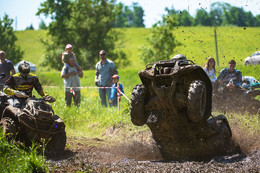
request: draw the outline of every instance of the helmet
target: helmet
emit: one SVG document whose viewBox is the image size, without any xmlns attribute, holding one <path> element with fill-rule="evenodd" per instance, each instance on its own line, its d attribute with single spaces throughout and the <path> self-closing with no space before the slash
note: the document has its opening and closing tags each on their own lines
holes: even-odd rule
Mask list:
<svg viewBox="0 0 260 173">
<path fill-rule="evenodd" d="M 112 76 L 112 79 L 119 79 L 119 76 L 116 74 Z"/>
<path fill-rule="evenodd" d="M 20 62 L 18 68 L 19 71 L 22 76 L 27 77 L 30 71 L 30 65 L 26 60 L 25 62 L 24 60 Z"/>
<path fill-rule="evenodd" d="M 187 60 L 186 56 L 181 54 L 177 54 L 170 60 Z"/>
</svg>

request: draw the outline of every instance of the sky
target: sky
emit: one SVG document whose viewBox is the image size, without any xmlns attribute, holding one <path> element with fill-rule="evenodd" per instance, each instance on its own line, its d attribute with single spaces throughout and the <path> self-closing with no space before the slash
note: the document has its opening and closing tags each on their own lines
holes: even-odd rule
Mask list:
<svg viewBox="0 0 260 173">
<path fill-rule="evenodd" d="M 127 6 L 131 6 L 133 2 L 137 2 L 144 10 L 144 23 L 147 28 L 149 28 L 155 23 L 162 19 L 162 15 L 166 14 L 165 9 L 166 7 L 170 8 L 174 7 L 174 9 L 179 10 L 186 10 L 193 16 L 195 16 L 197 10 L 201 8 L 206 9 L 209 13 L 210 8 L 210 4 L 218 1 L 225 2 L 237 7 L 242 7 L 246 11 L 251 11 L 254 16 L 259 15 L 260 13 L 260 0 L 117 0 L 117 2 L 121 2 Z M 6 14 L 14 20 L 13 26 L 15 30 L 23 30 L 28 27 L 32 24 L 34 29 L 38 29 L 39 24 L 43 19 L 46 24 L 48 24 L 51 22 L 51 19 L 44 16 L 35 16 L 36 13 L 40 7 L 40 3 L 46 0 L 0 0 L 0 20 Z"/>
</svg>

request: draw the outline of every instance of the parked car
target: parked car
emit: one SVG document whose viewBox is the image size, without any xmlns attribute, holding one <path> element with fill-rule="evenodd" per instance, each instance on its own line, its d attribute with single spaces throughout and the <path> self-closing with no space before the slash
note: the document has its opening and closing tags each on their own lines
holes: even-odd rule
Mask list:
<svg viewBox="0 0 260 173">
<path fill-rule="evenodd" d="M 35 72 L 36 70 L 36 65 L 30 62 L 28 62 L 30 65 L 30 70 L 31 72 Z M 14 66 L 15 71 L 18 72 L 19 72 L 18 67 L 20 62 L 18 63 Z"/>
<path fill-rule="evenodd" d="M 260 51 L 257 51 L 255 52 L 250 56 L 246 58 L 245 57 L 244 64 L 246 65 L 253 64 L 251 65 L 260 64 Z"/>
</svg>

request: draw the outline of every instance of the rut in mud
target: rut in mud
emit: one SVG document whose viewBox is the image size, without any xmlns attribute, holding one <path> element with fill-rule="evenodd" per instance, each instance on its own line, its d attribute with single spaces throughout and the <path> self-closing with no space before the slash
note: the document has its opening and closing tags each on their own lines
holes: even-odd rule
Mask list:
<svg viewBox="0 0 260 173">
<path fill-rule="evenodd" d="M 128 136 L 127 132 L 123 129 L 111 129 L 105 133 L 106 139 L 90 138 L 75 138 L 77 137 L 68 138 L 66 151 L 64 152 L 62 156 L 49 160 L 51 172 L 70 172 L 81 171 L 85 172 L 89 171 L 94 172 L 157 172 L 155 171 L 164 172 L 260 172 L 260 160 L 259 137 L 252 139 L 250 135 L 242 134 L 238 131 L 232 130 L 235 132 L 233 137 L 234 143 L 241 146 L 244 151 L 225 156 L 217 156 L 207 161 L 202 162 L 188 161 L 183 161 L 175 162 L 177 161 L 165 162 L 163 161 L 160 152 L 151 136 L 151 132 L 148 130 L 144 132 L 138 132 Z M 245 141 L 249 142 L 246 145 Z"/>
</svg>

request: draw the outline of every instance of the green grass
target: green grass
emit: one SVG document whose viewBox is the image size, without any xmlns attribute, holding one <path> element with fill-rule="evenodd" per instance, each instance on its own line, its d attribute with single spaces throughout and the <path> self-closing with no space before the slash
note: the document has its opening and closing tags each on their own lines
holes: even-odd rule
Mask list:
<svg viewBox="0 0 260 173">
<path fill-rule="evenodd" d="M 45 158 L 40 155 L 39 156 L 35 147 L 28 148 L 27 150 L 24 150 L 19 147 L 15 144 L 11 142 L 12 143 L 9 143 L 3 133 L 2 128 L 0 130 L 0 169 L 2 173 L 17 172 L 15 173 L 34 172 L 48 172 L 47 162 L 46 162 Z"/>
<path fill-rule="evenodd" d="M 255 68 L 254 66 L 248 66 L 244 67 L 243 63 L 245 58 L 254 52 L 259 50 L 260 40 L 256 38 L 260 37 L 260 28 L 258 27 L 251 28 L 235 27 L 217 27 L 217 33 L 219 56 L 219 65 L 217 68 L 218 71 L 227 66 L 228 61 L 234 58 L 237 62 L 237 68 L 242 69 L 243 74 L 247 75 L 250 73 L 252 67 Z M 173 33 L 176 37 L 177 41 L 182 44 L 176 48 L 174 54 L 180 53 L 185 55 L 199 65 L 204 66 L 208 57 L 211 56 L 216 59 L 215 46 L 214 31 L 214 27 L 178 27 L 173 30 Z M 146 64 L 140 59 L 140 45 L 147 44 L 145 39 L 148 35 L 151 29 L 143 28 L 126 28 L 122 29 L 117 29 L 123 34 L 117 44 L 116 48 L 124 51 L 130 60 L 130 64 L 124 68 L 140 70 L 144 68 Z M 17 31 L 15 32 L 18 38 L 17 45 L 21 46 L 21 48 L 25 53 L 24 59 L 32 62 L 38 65 L 39 63 L 39 58 L 43 55 L 45 50 L 39 39 L 47 39 L 47 31 L 43 30 L 32 31 L 28 30 L 26 31 Z M 259 73 L 253 75 L 259 79 Z M 169 59 L 172 57 L 162 57 L 162 59 Z"/>
<path fill-rule="evenodd" d="M 37 75 L 44 86 L 58 86 L 55 88 L 45 87 L 45 90 L 51 95 L 58 99 L 53 105 L 55 112 L 63 118 L 67 125 L 68 134 L 95 135 L 92 128 L 96 129 L 96 135 L 99 135 L 107 127 L 112 124 L 131 124 L 129 114 L 117 113 L 116 109 L 105 108 L 101 107 L 97 89 L 81 89 L 82 103 L 79 109 L 73 107 L 69 108 L 65 108 L 63 81 L 60 77 L 60 72 L 53 70 L 51 71 L 37 71 Z M 237 60 L 237 68 L 241 70 L 244 75 L 255 76 L 259 81 L 260 73 L 260 65 L 250 66 L 243 66 L 243 59 L 258 49 L 258 45 L 260 45 L 260 40 L 256 39 L 260 32 L 259 28 L 225 27 L 220 27 L 217 29 L 218 37 L 219 58 L 220 66 L 217 66 L 218 73 L 222 68 L 227 67 L 227 62 L 231 59 Z M 123 34 L 116 47 L 123 50 L 131 61 L 130 65 L 122 69 L 118 69 L 121 83 L 122 83 L 127 97 L 130 98 L 132 89 L 135 85 L 141 82 L 138 76 L 138 71 L 145 68 L 145 64 L 141 60 L 139 56 L 141 50 L 138 48 L 142 45 L 146 43 L 145 37 L 149 34 L 150 30 L 145 28 L 126 28 L 119 29 Z M 189 58 L 199 65 L 205 66 L 206 58 L 210 56 L 215 57 L 214 27 L 179 27 L 172 30 L 181 46 L 177 47 L 174 54 L 179 53 L 185 54 Z M 44 52 L 43 45 L 39 42 L 40 38 L 47 39 L 46 31 L 41 30 L 37 31 L 20 31 L 16 32 L 18 39 L 18 43 L 25 52 L 26 60 L 31 61 L 37 65 L 39 61 L 29 57 L 41 57 Z M 81 80 L 81 86 L 94 86 L 94 80 L 95 70 L 84 71 L 84 76 Z M 127 107 L 128 103 L 126 99 L 122 98 L 121 107 Z M 162 57 L 162 59 L 170 59 L 170 57 Z"/>
<path fill-rule="evenodd" d="M 22 51 L 24 51 L 24 60 L 30 61 L 31 62 L 37 65 L 39 64 L 39 60 L 44 53 L 45 49 L 45 48 L 41 42 L 40 40 L 43 39 L 47 39 L 47 31 L 45 30 L 27 30 L 23 31 L 16 31 L 15 33 L 18 39 L 16 43 L 16 44 L 20 46 Z"/>
<path fill-rule="evenodd" d="M 38 76 L 47 93 L 51 95 L 58 100 L 52 104 L 55 113 L 61 117 L 66 125 L 66 131 L 68 136 L 100 137 L 101 138 L 106 137 L 105 132 L 110 126 L 117 127 L 131 128 L 131 133 L 140 130 L 148 130 L 147 126 L 139 127 L 132 125 L 129 113 L 129 103 L 127 99 L 123 98 L 120 104 L 120 112 L 115 108 L 105 108 L 100 105 L 100 101 L 97 89 L 81 89 L 81 106 L 78 108 L 74 106 L 69 108 L 65 107 L 63 81 L 60 77 L 60 72 L 53 70 L 51 71 L 37 71 Z M 243 60 L 255 51 L 259 49 L 260 41 L 260 32 L 259 28 L 225 27 L 220 27 L 217 29 L 218 37 L 219 59 L 220 65 L 216 67 L 218 71 L 227 66 L 227 62 L 231 59 L 237 60 L 237 68 L 241 70 L 243 74 L 253 76 L 260 80 L 260 65 L 250 66 L 243 66 Z M 137 84 L 141 82 L 138 76 L 138 71 L 145 68 L 145 64 L 141 60 L 139 47 L 146 43 L 145 38 L 151 30 L 143 28 L 127 28 L 125 29 L 118 29 L 125 34 L 117 44 L 117 48 L 123 50 L 127 55 L 131 62 L 126 68 L 118 69 L 121 83 L 123 84 L 126 96 L 130 98 L 133 87 Z M 204 66 L 207 58 L 210 56 L 215 57 L 214 29 L 210 27 L 179 27 L 172 31 L 181 45 L 176 48 L 174 54 L 180 53 L 185 55 L 199 65 Z M 15 145 L 8 145 L 3 141 L 3 137 L 0 136 L 0 153 L 0 163 L 6 163 L 9 165 L 1 164 L 0 170 L 4 170 L 4 172 L 31 172 L 31 165 L 40 165 L 44 163 L 41 157 L 37 158 L 34 154 L 27 154 L 34 151 L 29 152 L 18 149 Z M 260 135 L 259 116 L 249 115 L 241 115 L 237 114 L 233 115 L 227 114 L 230 124 L 234 127 L 238 126 L 240 130 L 235 130 L 235 135 L 241 141 L 246 138 L 245 142 L 251 140 L 249 144 L 259 149 L 259 138 L 251 137 Z M 17 43 L 25 53 L 24 59 L 39 65 L 39 59 L 44 53 L 45 49 L 41 43 L 39 38 L 47 39 L 46 31 L 42 30 L 34 31 L 17 31 L 18 42 Z M 84 71 L 84 76 L 81 80 L 81 86 L 94 86 L 94 80 L 95 70 Z M 172 57 L 162 57 L 162 59 L 169 59 Z M 245 135 L 241 135 L 245 130 L 247 129 Z M 34 95 L 39 96 L 34 90 Z M 39 169 L 46 169 L 46 166 Z M 55 87 L 45 87 L 47 86 L 57 86 Z M 19 160 L 18 158 L 25 158 Z"/>
<path fill-rule="evenodd" d="M 55 113 L 61 116 L 66 125 L 66 130 L 68 135 L 71 136 L 75 135 L 80 136 L 96 137 L 103 133 L 107 127 L 112 125 L 119 126 L 124 125 L 131 124 L 129 113 L 129 101 L 123 97 L 120 103 L 120 112 L 117 111 L 117 108 L 105 108 L 100 105 L 100 99 L 98 94 L 98 90 L 94 88 L 86 89 L 81 89 L 81 106 L 78 108 L 74 106 L 70 107 L 65 107 L 65 97 L 63 84 L 63 80 L 60 76 L 60 72 L 51 71 L 53 72 L 37 72 L 37 76 L 39 77 L 41 83 L 43 83 L 43 86 L 57 86 L 55 87 L 44 87 L 45 91 L 57 99 L 57 101 L 52 104 Z M 130 99 L 131 95 L 132 89 L 136 84 L 141 82 L 137 74 L 137 70 L 131 69 L 125 69 L 119 71 L 120 77 L 120 81 L 123 85 L 126 96 Z M 94 69 L 89 71 L 84 71 L 84 76 L 81 80 L 81 85 L 94 87 L 94 79 L 95 73 Z M 34 95 L 39 96 L 35 91 L 34 90 Z"/>
</svg>

